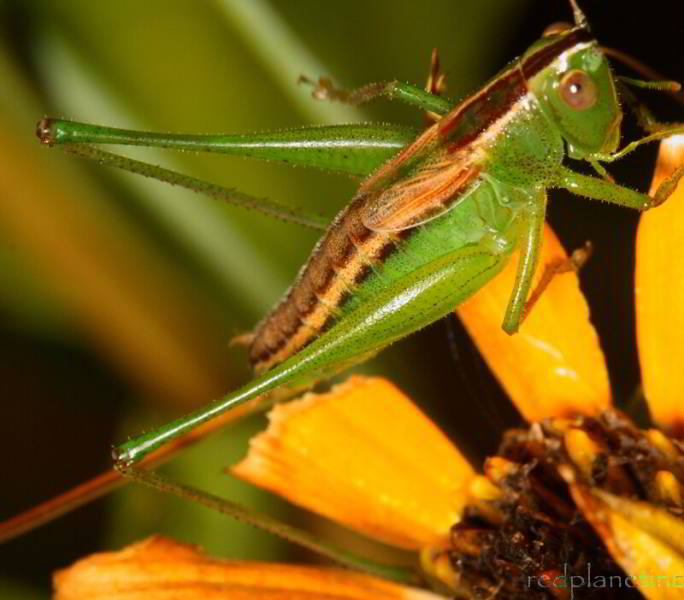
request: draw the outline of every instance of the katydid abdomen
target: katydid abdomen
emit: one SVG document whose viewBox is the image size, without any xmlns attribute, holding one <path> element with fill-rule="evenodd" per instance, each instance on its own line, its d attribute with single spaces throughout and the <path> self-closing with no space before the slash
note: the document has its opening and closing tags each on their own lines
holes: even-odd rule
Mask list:
<svg viewBox="0 0 684 600">
<path fill-rule="evenodd" d="M 506 231 L 496 232 L 495 223 L 489 222 L 495 213 L 508 212 L 508 223 L 512 220 L 514 211 L 496 206 L 497 200 L 492 183 L 482 180 L 473 185 L 473 189 L 456 209 L 424 225 L 396 232 L 373 232 L 361 222 L 361 214 L 365 198 L 361 196 L 351 203 L 320 242 L 294 284 L 271 313 L 257 328 L 250 349 L 250 357 L 257 372 L 262 372 L 284 361 L 321 337 L 337 337 L 347 321 L 356 313 L 365 314 L 381 295 L 389 295 L 387 303 L 392 303 L 417 272 L 427 272 L 446 256 L 460 251 L 469 254 L 468 263 L 481 261 L 484 271 L 490 268 L 488 256 L 507 254 Z M 406 306 L 407 315 L 397 311 L 396 320 L 413 320 L 411 303 Z M 451 308 L 466 297 L 462 292 L 454 299 Z M 386 339 L 373 331 L 372 335 L 381 345 Z M 469 273 L 463 281 L 477 274 Z M 454 281 L 454 291 L 461 286 Z M 498 236 L 498 244 L 490 239 Z M 410 333 L 416 329 L 408 329 L 404 334 Z"/>
</svg>

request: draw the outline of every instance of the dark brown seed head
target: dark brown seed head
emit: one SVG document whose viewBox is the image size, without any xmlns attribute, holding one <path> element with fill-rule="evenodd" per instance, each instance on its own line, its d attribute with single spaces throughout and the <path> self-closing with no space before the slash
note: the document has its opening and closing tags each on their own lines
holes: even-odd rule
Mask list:
<svg viewBox="0 0 684 600">
<path fill-rule="evenodd" d="M 601 490 L 616 496 L 648 503 L 676 518 L 684 519 L 684 509 L 681 491 L 684 487 L 684 453 L 679 443 L 656 430 L 642 431 L 619 413 L 607 412 L 597 417 L 581 417 L 573 419 L 553 419 L 534 425 L 529 430 L 514 430 L 507 433 L 497 456 L 487 461 L 484 475 L 477 478 L 469 493 L 469 501 L 460 522 L 453 527 L 449 542 L 438 548 L 432 556 L 433 561 L 446 561 L 456 588 L 463 596 L 474 599 L 495 597 L 499 600 L 555 600 L 570 597 L 567 585 L 571 576 L 577 584 L 576 597 L 623 600 L 643 598 L 637 590 L 616 587 L 594 590 L 589 582 L 598 579 L 625 583 L 627 576 L 616 562 L 584 511 L 576 504 L 563 472 L 572 471 L 572 481 L 589 489 Z"/>
</svg>

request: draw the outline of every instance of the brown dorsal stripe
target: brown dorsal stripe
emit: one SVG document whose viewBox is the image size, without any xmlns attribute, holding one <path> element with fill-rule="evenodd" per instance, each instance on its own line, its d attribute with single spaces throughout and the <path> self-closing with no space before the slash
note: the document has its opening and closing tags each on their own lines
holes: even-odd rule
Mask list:
<svg viewBox="0 0 684 600">
<path fill-rule="evenodd" d="M 467 135 L 456 140 L 448 149 L 451 153 L 472 143 L 493 123 L 504 115 L 527 91 L 526 81 L 538 73 L 564 52 L 578 44 L 593 41 L 591 34 L 585 28 L 576 28 L 558 39 L 557 41 L 542 48 L 510 66 L 507 70 L 477 93 L 467 99 L 459 105 L 439 123 L 439 137 L 447 137 L 460 127 L 466 119 L 479 123 L 477 127 Z M 504 93 L 502 97 L 498 97 L 494 103 L 490 101 L 493 96 Z"/>
<path fill-rule="evenodd" d="M 593 41 L 594 39 L 590 32 L 584 28 L 576 28 L 560 38 L 558 41 L 542 48 L 538 51 L 525 58 L 520 67 L 524 75 L 525 79 L 530 79 L 548 65 L 565 51 L 580 43 L 587 43 Z"/>
<path fill-rule="evenodd" d="M 355 284 L 359 285 L 369 277 L 373 272 L 371 265 L 363 264 L 357 273 L 354 279 Z"/>
<path fill-rule="evenodd" d="M 356 198 L 338 217 L 317 245 L 305 267 L 284 299 L 256 329 L 250 351 L 250 357 L 256 370 L 261 371 L 278 364 L 302 348 L 331 326 L 339 316 L 342 304 L 348 301 L 355 288 L 371 275 L 374 265 L 384 263 L 414 231 L 408 222 L 403 230 L 401 222 L 397 223 L 397 230 L 378 231 L 370 230 L 363 222 L 367 207 L 367 202 L 377 198 L 376 192 Z M 439 198 L 438 206 L 432 207 L 428 202 L 425 207 L 429 216 L 430 210 L 441 212 L 467 188 L 479 172 L 479 168 L 466 171 L 461 178 L 455 177 L 449 183 L 449 197 Z"/>
<path fill-rule="evenodd" d="M 468 137 L 474 139 L 481 133 L 497 118 L 494 114 L 504 114 L 527 90 L 521 73 L 517 67 L 513 66 L 476 94 L 465 100 L 439 122 L 439 138 L 445 138 L 452 134 L 467 119 L 478 123 L 477 127 Z M 494 95 L 500 94 L 503 90 L 507 90 L 505 97 L 497 100 L 497 106 L 493 108 L 491 100 Z M 459 138 L 455 143 L 460 147 L 464 146 Z"/>
<path fill-rule="evenodd" d="M 309 343 L 335 322 L 339 307 L 351 297 L 353 287 L 359 284 L 374 271 L 369 262 L 380 262 L 396 249 L 391 234 L 380 234 L 369 229 L 362 223 L 362 210 L 365 200 L 365 196 L 358 196 L 335 220 L 314 250 L 309 260 L 284 298 L 256 329 L 250 349 L 250 359 L 255 369 L 260 371 L 274 366 Z"/>
</svg>

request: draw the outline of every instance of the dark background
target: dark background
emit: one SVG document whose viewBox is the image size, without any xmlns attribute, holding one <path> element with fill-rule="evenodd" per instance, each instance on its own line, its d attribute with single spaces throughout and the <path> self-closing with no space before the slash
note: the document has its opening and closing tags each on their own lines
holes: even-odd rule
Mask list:
<svg viewBox="0 0 684 600">
<path fill-rule="evenodd" d="M 109 445 L 151 424 L 163 422 L 232 388 L 249 377 L 243 353 L 226 345 L 232 336 L 251 327 L 282 292 L 310 251 L 316 234 L 189 196 L 190 209 L 164 186 L 142 184 L 39 147 L 33 136 L 34 122 L 43 114 L 169 131 L 246 131 L 346 120 L 340 106 L 315 106 L 293 79 L 309 68 L 291 44 L 298 44 L 344 86 L 394 78 L 423 83 L 432 47 L 439 47 L 452 98 L 468 94 L 534 41 L 551 22 L 570 19 L 570 10 L 562 0 L 451 2 L 265 2 L 276 25 L 263 17 L 250 27 L 235 19 L 230 2 L 53 2 L 0 0 L 0 150 L 10 157 L 0 168 L 0 391 L 2 398 L 0 482 L 0 518 L 8 517 L 109 468 Z M 33 598 L 48 595 L 50 572 L 92 551 L 118 547 L 159 530 L 223 556 L 289 560 L 301 556 L 294 548 L 199 509 L 131 486 L 0 547 L 0 597 Z M 457 324 L 438 323 L 392 348 L 363 370 L 390 376 L 476 460 L 495 450 L 502 428 L 517 423 L 516 414 Z M 548 218 L 569 250 L 591 239 L 596 252 L 580 276 L 606 356 L 617 403 L 627 399 L 640 380 L 633 321 L 633 246 L 638 214 L 552 191 Z M 620 2 L 585 2 L 583 7 L 600 42 L 630 53 L 672 79 L 684 80 L 684 10 L 680 3 L 653 1 L 632 12 Z M 355 183 L 342 178 L 235 159 L 183 155 L 172 159 L 180 169 L 255 193 L 333 213 L 353 194 Z M 168 473 L 296 522 L 329 532 L 328 526 L 220 474 L 220 469 L 241 457 L 248 437 L 263 425 L 257 418 L 175 460 Z M 642 191 L 649 187 L 656 145 L 609 167 L 618 181 Z M 405 107 L 380 102 L 363 111 L 371 119 L 417 123 L 420 116 Z M 663 120 L 683 120 L 684 108 L 660 93 L 640 94 Z M 279 80 L 276 58 L 290 65 L 295 76 Z M 289 29 L 291 45 L 282 45 L 276 34 L 280 27 Z M 623 136 L 633 139 L 637 132 L 629 118 Z M 448 337 L 453 338 L 459 358 L 453 356 Z"/>
</svg>

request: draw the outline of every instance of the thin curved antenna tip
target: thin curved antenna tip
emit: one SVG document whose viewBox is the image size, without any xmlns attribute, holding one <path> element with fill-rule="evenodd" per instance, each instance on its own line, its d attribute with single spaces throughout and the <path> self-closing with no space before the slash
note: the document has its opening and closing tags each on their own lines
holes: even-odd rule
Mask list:
<svg viewBox="0 0 684 600">
<path fill-rule="evenodd" d="M 588 21 L 585 15 L 578 5 L 577 0 L 569 0 L 573 13 L 575 24 L 579 27 L 589 29 Z"/>
</svg>

